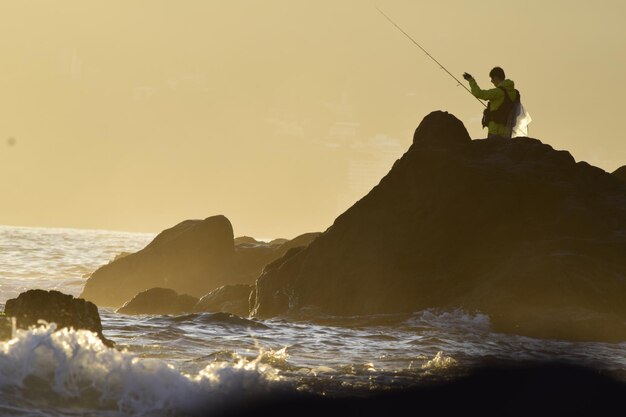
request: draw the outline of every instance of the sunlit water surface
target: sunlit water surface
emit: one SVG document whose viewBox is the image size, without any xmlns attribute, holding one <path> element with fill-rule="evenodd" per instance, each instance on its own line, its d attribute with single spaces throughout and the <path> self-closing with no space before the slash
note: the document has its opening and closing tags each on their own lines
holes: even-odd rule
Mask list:
<svg viewBox="0 0 626 417">
<path fill-rule="evenodd" d="M 193 314 L 180 316 L 125 316 L 108 309 L 100 309 L 105 336 L 116 343 L 116 349 L 105 348 L 90 332 L 54 331 L 54 325 L 18 332 L 11 341 L 0 342 L 0 415 L 60 416 L 65 415 L 115 416 L 128 415 L 185 415 L 220 406 L 231 399 L 281 390 L 303 391 L 329 395 L 410 387 L 429 381 L 456 378 L 474 366 L 490 360 L 562 360 L 603 369 L 623 379 L 626 374 L 626 344 L 584 343 L 537 339 L 493 333 L 487 315 L 461 311 L 422 311 L 407 315 L 386 315 L 351 317 L 324 317 L 315 321 L 255 320 L 218 313 Z M 133 252 L 143 248 L 155 235 L 101 231 L 7 227 L 0 226 L 0 304 L 28 289 L 53 289 L 77 296 L 90 273 L 122 252 Z"/>
</svg>

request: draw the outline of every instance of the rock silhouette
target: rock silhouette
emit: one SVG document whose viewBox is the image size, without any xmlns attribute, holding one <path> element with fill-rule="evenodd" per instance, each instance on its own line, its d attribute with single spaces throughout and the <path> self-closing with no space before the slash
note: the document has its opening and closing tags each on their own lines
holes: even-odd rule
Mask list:
<svg viewBox="0 0 626 417">
<path fill-rule="evenodd" d="M 437 111 L 426 116 L 416 130 L 411 147 L 372 191 L 336 219 L 333 225 L 304 249 L 292 251 L 266 268 L 256 282 L 251 313 L 258 318 L 297 313 L 303 310 L 345 315 L 414 311 L 429 308 L 462 308 L 470 311 L 479 310 L 489 315 L 495 330 L 537 337 L 589 340 L 626 341 L 626 185 L 614 176 L 584 162 L 576 162 L 571 155 L 531 138 L 472 140 L 460 120 L 447 113 Z"/>
<path fill-rule="evenodd" d="M 37 325 L 39 320 L 57 324 L 57 329 L 67 328 L 82 329 L 94 332 L 108 346 L 113 346 L 113 342 L 105 338 L 102 332 L 102 326 L 97 307 L 92 303 L 54 290 L 50 291 L 35 289 L 20 294 L 17 298 L 8 300 L 5 305 L 4 315 L 15 318 L 17 328 L 25 329 Z"/>
<path fill-rule="evenodd" d="M 233 230 L 230 222 L 225 216 L 215 216 L 202 220 L 186 220 L 173 227 L 162 232 L 149 244 L 140 251 L 117 259 L 95 271 L 88 279 L 80 296 L 101 306 L 120 306 L 140 292 L 156 287 L 172 289 L 179 293 L 200 296 L 219 286 L 229 283 L 235 253 L 233 239 Z"/>
<path fill-rule="evenodd" d="M 623 166 L 614 171 L 612 174 L 623 181 L 625 181 L 626 183 L 626 165 L 624 166 Z"/>
<path fill-rule="evenodd" d="M 261 273 L 265 265 L 282 256 L 293 246 L 306 246 L 317 237 L 320 233 L 307 233 L 290 240 L 276 240 L 269 243 L 259 242 L 249 237 L 241 237 L 234 240 L 232 225 L 225 216 L 219 215 L 200 220 L 186 220 L 173 227 L 162 232 L 145 248 L 135 253 L 124 253 L 119 255 L 110 263 L 99 268 L 88 278 L 81 296 L 101 306 L 109 306 L 118 307 L 129 301 L 138 294 L 152 288 L 161 288 L 170 289 L 179 294 L 187 294 L 199 298 L 219 287 L 226 285 L 246 284 L 250 286 Z"/>
</svg>

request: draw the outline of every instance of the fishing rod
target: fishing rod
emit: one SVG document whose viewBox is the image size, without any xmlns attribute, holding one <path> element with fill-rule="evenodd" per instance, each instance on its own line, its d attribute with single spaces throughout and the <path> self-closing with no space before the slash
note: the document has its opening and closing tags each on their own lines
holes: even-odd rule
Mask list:
<svg viewBox="0 0 626 417">
<path fill-rule="evenodd" d="M 485 103 L 473 95 L 472 92 L 451 73 L 440 63 L 429 53 L 418 43 L 408 34 L 380 9 L 377 7 L 375 8 L 392 24 L 408 38 L 426 54 L 430 58 L 439 65 L 441 69 L 442 69 L 447 73 L 460 85 L 474 97 L 478 101 L 485 107 L 488 107 Z"/>
</svg>

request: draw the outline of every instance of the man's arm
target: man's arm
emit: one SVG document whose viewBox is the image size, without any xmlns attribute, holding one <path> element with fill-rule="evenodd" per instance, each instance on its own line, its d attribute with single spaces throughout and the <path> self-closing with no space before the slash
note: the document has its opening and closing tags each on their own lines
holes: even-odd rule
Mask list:
<svg viewBox="0 0 626 417">
<path fill-rule="evenodd" d="M 479 99 L 486 100 L 492 100 L 502 96 L 503 92 L 501 89 L 497 88 L 486 90 L 481 90 L 474 78 L 468 80 L 470 85 L 472 94 Z"/>
</svg>

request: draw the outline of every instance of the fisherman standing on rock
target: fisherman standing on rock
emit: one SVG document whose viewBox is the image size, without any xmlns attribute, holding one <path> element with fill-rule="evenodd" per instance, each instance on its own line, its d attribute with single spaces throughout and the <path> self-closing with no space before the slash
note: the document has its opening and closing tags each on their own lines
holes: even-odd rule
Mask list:
<svg viewBox="0 0 626 417">
<path fill-rule="evenodd" d="M 511 139 L 520 107 L 520 95 L 512 80 L 506 79 L 505 74 L 503 69 L 499 67 L 494 67 L 489 74 L 491 81 L 496 88 L 485 90 L 480 89 L 473 76 L 467 73 L 463 73 L 463 78 L 469 82 L 471 88 L 471 92 L 476 98 L 489 101 L 488 105 L 484 112 L 482 122 L 483 128 L 488 126 L 488 138 L 498 138 Z"/>
</svg>

